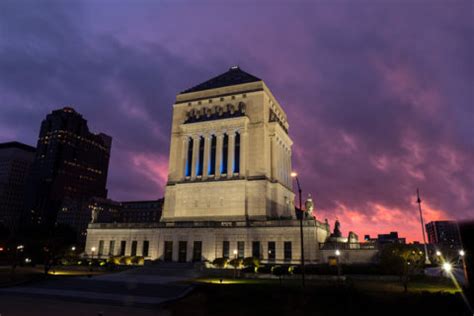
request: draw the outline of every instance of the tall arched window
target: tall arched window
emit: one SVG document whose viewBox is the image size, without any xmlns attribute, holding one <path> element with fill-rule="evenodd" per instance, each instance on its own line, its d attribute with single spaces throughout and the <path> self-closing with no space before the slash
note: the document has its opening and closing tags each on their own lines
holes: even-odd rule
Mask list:
<svg viewBox="0 0 474 316">
<path fill-rule="evenodd" d="M 235 173 L 239 173 L 240 171 L 240 133 L 237 132 L 235 136 L 235 142 L 234 155 L 234 159 L 233 172 Z"/>
<path fill-rule="evenodd" d="M 222 174 L 226 174 L 227 173 L 228 155 L 228 135 L 226 134 L 224 134 L 223 139 L 222 153 L 221 166 L 221 172 Z"/>
<path fill-rule="evenodd" d="M 190 137 L 188 140 L 187 157 L 185 172 L 185 176 L 187 177 L 191 176 L 192 164 L 193 146 L 193 138 Z"/>
<path fill-rule="evenodd" d="M 215 173 L 216 155 L 216 143 L 217 139 L 215 135 L 212 135 L 211 138 L 211 144 L 209 161 L 208 166 L 208 174 L 210 175 L 214 175 Z"/>
<path fill-rule="evenodd" d="M 196 174 L 199 176 L 202 176 L 203 172 L 204 154 L 204 137 L 201 136 L 199 139 L 199 144 L 198 157 L 197 170 Z"/>
</svg>

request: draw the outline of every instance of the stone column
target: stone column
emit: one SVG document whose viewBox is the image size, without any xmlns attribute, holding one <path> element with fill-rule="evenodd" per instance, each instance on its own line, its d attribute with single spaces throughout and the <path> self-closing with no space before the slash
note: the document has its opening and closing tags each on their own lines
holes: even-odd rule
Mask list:
<svg viewBox="0 0 474 316">
<path fill-rule="evenodd" d="M 290 183 L 291 175 L 290 177 L 291 171 L 291 164 L 289 152 L 289 149 L 287 149 L 285 150 L 286 164 L 286 184 L 289 188 L 290 184 Z"/>
<path fill-rule="evenodd" d="M 245 130 L 241 132 L 240 139 L 240 178 L 245 178 L 247 175 L 246 169 L 247 157 L 247 152 L 248 132 Z"/>
<path fill-rule="evenodd" d="M 216 144 L 216 159 L 215 164 L 216 162 L 215 171 L 215 177 L 216 179 L 220 178 L 221 174 L 220 166 L 221 164 L 222 159 L 223 139 L 223 134 L 219 132 L 216 136 L 217 137 Z"/>
<path fill-rule="evenodd" d="M 271 175 L 270 175 L 272 180 L 276 180 L 277 178 L 277 168 L 276 164 L 277 160 L 276 161 L 277 153 L 277 143 L 276 138 L 275 136 L 271 136 L 270 140 L 271 142 Z"/>
<path fill-rule="evenodd" d="M 203 173 L 203 176 L 202 174 L 203 179 L 207 179 L 208 177 L 208 172 L 210 160 L 209 162 L 210 155 L 211 141 L 211 139 L 212 135 L 207 135 L 205 136 L 204 153 Z"/>
<path fill-rule="evenodd" d="M 291 149 L 289 149 L 288 156 L 289 163 L 289 167 L 290 177 L 288 183 L 288 185 L 291 189 L 291 183 L 292 179 L 291 177 L 291 173 L 293 169 L 292 168 L 292 163 L 291 156 L 292 158 L 292 153 Z"/>
<path fill-rule="evenodd" d="M 231 132 L 228 136 L 228 158 L 227 173 L 227 177 L 230 178 L 233 176 L 234 153 L 235 147 L 235 132 Z"/>
<path fill-rule="evenodd" d="M 200 139 L 199 135 L 194 135 L 193 138 L 193 148 L 192 163 L 191 178 L 193 181 L 196 177 L 196 169 L 198 161 L 199 147 L 199 139 Z"/>
</svg>

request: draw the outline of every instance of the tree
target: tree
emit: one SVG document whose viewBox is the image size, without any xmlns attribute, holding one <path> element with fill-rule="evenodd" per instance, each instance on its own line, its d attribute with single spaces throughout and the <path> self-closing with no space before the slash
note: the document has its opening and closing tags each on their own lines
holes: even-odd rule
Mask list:
<svg viewBox="0 0 474 316">
<path fill-rule="evenodd" d="M 77 233 L 71 226 L 64 224 L 57 224 L 52 227 L 49 227 L 45 225 L 32 225 L 24 226 L 19 233 L 19 238 L 17 243 L 24 245 L 25 251 L 36 262 L 44 261 L 45 273 L 46 275 L 49 270 L 55 263 L 58 259 L 65 255 L 72 245 L 77 244 Z"/>
<path fill-rule="evenodd" d="M 380 262 L 382 269 L 387 273 L 399 275 L 405 292 L 408 290 L 408 283 L 411 275 L 422 269 L 424 264 L 424 257 L 423 252 L 414 245 L 398 244 L 391 244 L 393 245 L 388 245 L 383 248 L 381 253 Z"/>
</svg>

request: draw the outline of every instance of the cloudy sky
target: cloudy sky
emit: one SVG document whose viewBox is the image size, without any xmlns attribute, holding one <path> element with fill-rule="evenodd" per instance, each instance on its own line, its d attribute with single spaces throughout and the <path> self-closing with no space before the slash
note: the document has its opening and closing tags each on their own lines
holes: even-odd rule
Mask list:
<svg viewBox="0 0 474 316">
<path fill-rule="evenodd" d="M 474 22 L 472 1 L 401 0 L 369 1 L 160 1 L 49 1 L 1 0 L 0 5 L 0 141 L 16 140 L 35 145 L 41 120 L 54 109 L 70 104 L 86 118 L 92 131 L 109 133 L 114 139 L 108 183 L 110 197 L 116 199 L 149 199 L 162 197 L 167 170 L 171 109 L 176 93 L 223 72 L 236 63 L 244 70 L 264 80 L 287 111 L 294 145 L 293 165 L 300 175 L 304 193 L 313 193 L 317 218 L 341 219 L 343 233 L 353 230 L 360 235 L 382 233 L 397 230 L 410 240 L 421 240 L 415 197 L 416 187 L 421 189 L 426 220 L 474 218 Z"/>
</svg>

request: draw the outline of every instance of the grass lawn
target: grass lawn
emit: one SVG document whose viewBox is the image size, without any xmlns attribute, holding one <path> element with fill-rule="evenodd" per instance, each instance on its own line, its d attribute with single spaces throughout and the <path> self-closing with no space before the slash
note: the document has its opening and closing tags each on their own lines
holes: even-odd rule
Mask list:
<svg viewBox="0 0 474 316">
<path fill-rule="evenodd" d="M 42 277 L 42 273 L 35 268 L 27 267 L 17 267 L 13 274 L 10 266 L 2 266 L 0 269 L 0 287 L 6 286 L 10 286 L 16 284 L 24 282 L 38 279 Z"/>
<path fill-rule="evenodd" d="M 447 315 L 451 316 L 462 315 L 471 315 L 465 305 L 460 294 L 449 282 L 437 282 L 430 280 L 414 281 L 409 284 L 409 293 L 403 293 L 403 287 L 396 282 L 355 280 L 344 285 L 328 281 L 307 281 L 306 291 L 302 291 L 299 280 L 283 280 L 282 285 L 276 280 L 243 280 L 223 279 L 221 284 L 219 279 L 196 279 L 196 289 L 188 296 L 178 301 L 169 304 L 164 308 L 172 315 L 289 315 L 431 315 Z"/>
</svg>

